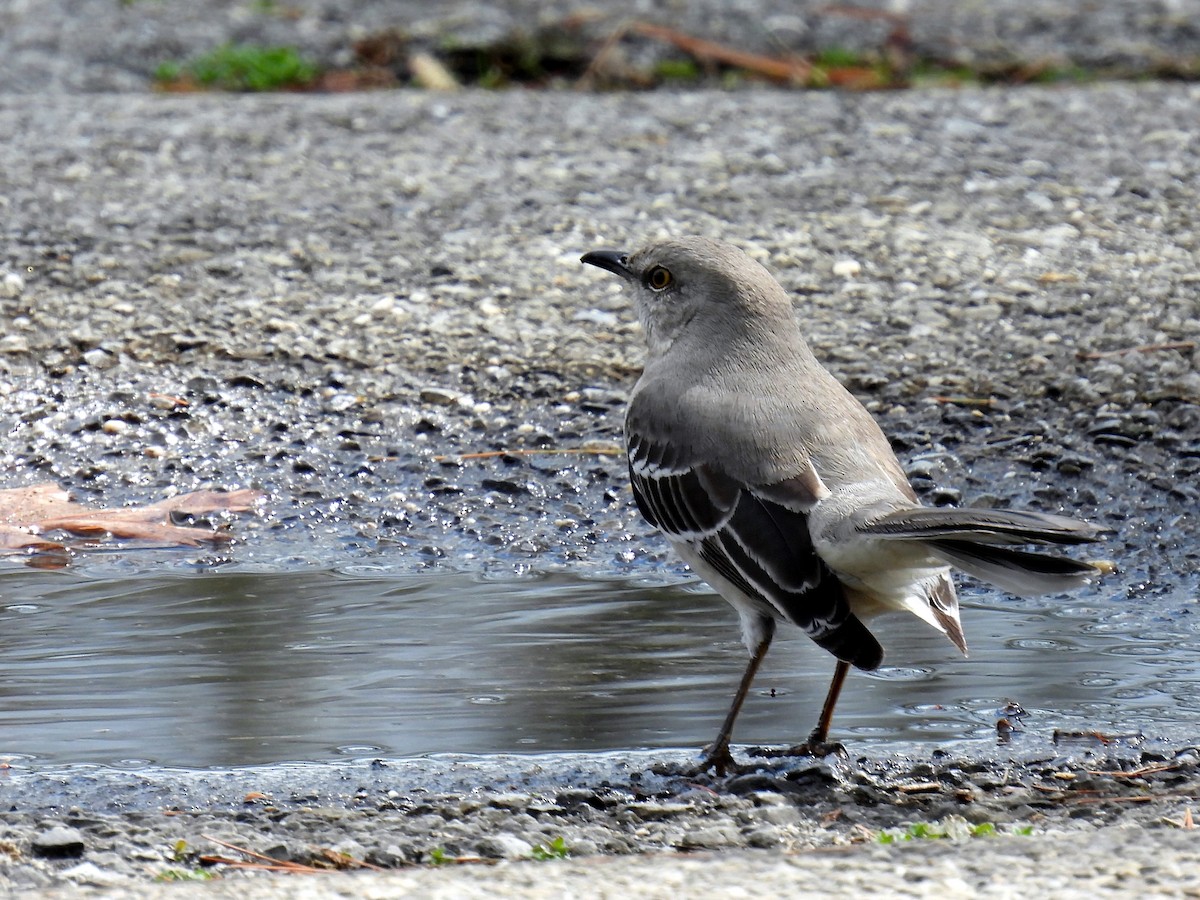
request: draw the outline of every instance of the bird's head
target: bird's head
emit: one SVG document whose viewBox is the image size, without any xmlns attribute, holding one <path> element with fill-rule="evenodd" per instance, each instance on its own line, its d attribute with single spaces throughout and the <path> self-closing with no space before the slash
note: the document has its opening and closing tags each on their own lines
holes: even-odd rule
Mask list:
<svg viewBox="0 0 1200 900">
<path fill-rule="evenodd" d="M 637 312 L 646 334 L 651 354 L 663 353 L 687 332 L 714 341 L 752 338 L 759 329 L 777 330 L 793 318 L 792 306 L 785 291 L 764 267 L 733 245 L 704 238 L 690 237 L 654 243 L 632 253 L 615 250 L 595 250 L 584 255 L 580 261 L 609 271 L 623 279 L 633 293 Z"/>
</svg>

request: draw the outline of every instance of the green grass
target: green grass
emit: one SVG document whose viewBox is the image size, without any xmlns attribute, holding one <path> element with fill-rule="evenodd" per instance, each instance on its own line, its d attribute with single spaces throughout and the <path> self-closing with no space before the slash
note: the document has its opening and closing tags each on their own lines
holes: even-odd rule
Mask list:
<svg viewBox="0 0 1200 900">
<path fill-rule="evenodd" d="M 702 76 L 701 69 L 695 60 L 690 58 L 682 58 L 678 59 L 665 59 L 656 64 L 655 74 L 659 80 L 668 81 L 698 81 Z"/>
<path fill-rule="evenodd" d="M 211 871 L 200 867 L 187 871 L 175 869 L 167 869 L 155 876 L 154 881 L 160 883 L 192 882 L 214 880 L 217 876 Z"/>
<path fill-rule="evenodd" d="M 970 838 L 993 837 L 1001 833 L 994 823 L 988 822 L 973 824 L 958 816 L 950 816 L 941 821 L 911 823 L 903 828 L 885 829 L 878 834 L 877 838 L 880 844 L 891 844 L 916 840 L 935 840 L 946 839 L 957 840 Z M 1003 832 L 1010 835 L 1028 836 L 1033 833 L 1033 826 L 1018 826 Z"/>
<path fill-rule="evenodd" d="M 570 851 L 563 838 L 560 836 L 555 838 L 545 845 L 541 844 L 534 845 L 532 849 L 532 858 L 542 861 L 568 858 Z"/>
<path fill-rule="evenodd" d="M 318 75 L 318 67 L 301 56 L 295 48 L 226 43 L 185 63 L 168 62 L 161 64 L 155 72 L 155 80 L 166 86 L 186 80 L 208 89 L 244 92 L 259 92 L 304 87 L 312 83 Z"/>
<path fill-rule="evenodd" d="M 195 866 L 189 869 L 166 869 L 155 876 L 154 881 L 161 883 L 200 881 L 214 880 L 217 876 L 213 871 L 199 866 Z M 171 848 L 171 858 L 173 862 L 187 865 L 196 855 L 185 840 L 179 839 Z"/>
<path fill-rule="evenodd" d="M 862 53 L 839 47 L 830 47 L 819 51 L 812 60 L 815 65 L 826 68 L 869 67 L 874 63 Z"/>
<path fill-rule="evenodd" d="M 563 838 L 559 836 L 544 844 L 537 844 L 532 847 L 530 855 L 533 860 L 544 861 L 564 859 L 570 855 L 570 849 Z M 429 851 L 426 860 L 428 865 L 439 866 L 454 864 L 466 861 L 480 861 L 474 858 L 464 859 L 451 855 L 444 848 L 438 847 Z"/>
</svg>

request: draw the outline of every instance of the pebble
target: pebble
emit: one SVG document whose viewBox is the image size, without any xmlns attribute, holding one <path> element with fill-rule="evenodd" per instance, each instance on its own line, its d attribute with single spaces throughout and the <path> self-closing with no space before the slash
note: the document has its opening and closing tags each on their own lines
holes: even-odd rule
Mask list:
<svg viewBox="0 0 1200 900">
<path fill-rule="evenodd" d="M 23 278 L 18 274 L 14 272 L 5 272 L 0 280 L 0 298 L 11 299 L 16 298 L 21 296 L 25 289 L 25 283 Z"/>
<path fill-rule="evenodd" d="M 861 263 L 853 259 L 840 259 L 835 262 L 832 267 L 832 273 L 839 278 L 854 278 L 861 274 L 862 270 Z"/>
<path fill-rule="evenodd" d="M 84 862 L 63 870 L 60 874 L 61 877 L 77 884 L 103 888 L 109 888 L 128 884 L 131 880 L 129 876 L 110 870 L 102 868 L 91 862 Z"/>
<path fill-rule="evenodd" d="M 686 832 L 677 842 L 678 848 L 686 850 L 718 850 L 741 845 L 743 841 L 739 830 L 733 824 L 722 824 L 695 828 Z"/>
<path fill-rule="evenodd" d="M 21 354 L 28 352 L 31 348 L 27 337 L 21 334 L 7 334 L 0 337 L 0 353 Z"/>
<path fill-rule="evenodd" d="M 77 829 L 60 825 L 51 828 L 35 837 L 31 843 L 31 848 L 36 855 L 51 858 L 57 858 L 78 857 L 83 855 L 86 846 L 83 834 Z"/>
<path fill-rule="evenodd" d="M 462 402 L 465 395 L 461 392 L 441 388 L 429 387 L 421 390 L 419 396 L 420 402 L 440 406 L 452 406 Z"/>
<path fill-rule="evenodd" d="M 507 859 L 522 859 L 531 857 L 533 853 L 533 845 L 527 841 L 513 835 L 501 832 L 481 839 L 476 843 L 476 852 L 481 856 L 486 858 Z"/>
<path fill-rule="evenodd" d="M 117 359 L 115 355 L 101 348 L 94 348 L 85 352 L 82 357 L 84 363 L 94 368 L 101 369 L 109 369 L 116 365 Z"/>
</svg>

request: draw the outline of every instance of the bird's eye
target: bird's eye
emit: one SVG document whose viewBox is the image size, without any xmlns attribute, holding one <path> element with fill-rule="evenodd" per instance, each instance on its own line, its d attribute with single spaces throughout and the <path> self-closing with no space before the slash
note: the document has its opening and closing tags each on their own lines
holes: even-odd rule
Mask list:
<svg viewBox="0 0 1200 900">
<path fill-rule="evenodd" d="M 670 271 L 664 267 L 660 266 L 656 266 L 648 271 L 645 278 L 645 282 L 648 287 L 655 291 L 662 291 L 672 284 L 673 278 Z"/>
</svg>

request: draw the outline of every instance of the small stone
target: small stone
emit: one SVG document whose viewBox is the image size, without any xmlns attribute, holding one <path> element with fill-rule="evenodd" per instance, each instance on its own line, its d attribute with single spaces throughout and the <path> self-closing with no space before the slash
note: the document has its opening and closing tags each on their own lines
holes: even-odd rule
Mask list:
<svg viewBox="0 0 1200 900">
<path fill-rule="evenodd" d="M 746 837 L 746 843 L 751 847 L 762 849 L 769 849 L 780 845 L 783 841 L 782 835 L 776 828 L 764 827 L 750 832 Z"/>
<path fill-rule="evenodd" d="M 753 814 L 754 821 L 761 824 L 777 826 L 789 825 L 797 823 L 801 817 L 797 809 L 790 805 L 777 805 L 756 809 Z"/>
<path fill-rule="evenodd" d="M 861 264 L 857 260 L 851 259 L 844 259 L 836 261 L 833 265 L 832 270 L 834 275 L 840 278 L 851 278 L 856 277 L 861 274 L 862 268 Z"/>
<path fill-rule="evenodd" d="M 18 297 L 23 293 L 25 286 L 23 278 L 18 274 L 14 272 L 6 272 L 0 280 L 0 297 L 10 299 Z"/>
<path fill-rule="evenodd" d="M 105 369 L 113 367 L 116 363 L 116 357 L 109 352 L 101 348 L 94 348 L 83 353 L 83 362 L 91 367 L 99 369 Z"/>
<path fill-rule="evenodd" d="M 111 419 L 103 422 L 101 428 L 106 433 L 115 435 L 127 432 L 130 424 L 120 419 Z"/>
<path fill-rule="evenodd" d="M 497 794 L 490 798 L 489 805 L 495 808 L 520 811 L 525 809 L 532 802 L 533 798 L 530 794 L 515 792 Z"/>
<path fill-rule="evenodd" d="M 1091 458 L 1080 455 L 1066 455 L 1059 460 L 1056 465 L 1057 470 L 1064 474 L 1079 474 L 1086 470 L 1094 467 L 1095 461 Z"/>
<path fill-rule="evenodd" d="M 932 504 L 936 506 L 956 506 L 962 501 L 962 492 L 956 488 L 944 487 L 939 487 L 932 491 L 929 498 Z"/>
<path fill-rule="evenodd" d="M 60 876 L 77 884 L 99 887 L 113 887 L 127 883 L 128 879 L 116 872 L 102 868 L 91 862 L 83 862 L 62 871 Z"/>
<path fill-rule="evenodd" d="M 449 406 L 458 402 L 463 395 L 459 392 L 440 388 L 423 388 L 419 395 L 421 402 L 441 406 Z"/>
<path fill-rule="evenodd" d="M 479 841 L 475 851 L 482 857 L 500 859 L 522 859 L 531 857 L 533 853 L 533 845 L 511 834 L 500 833 L 488 836 Z"/>
<path fill-rule="evenodd" d="M 683 803 L 674 803 L 662 801 L 645 801 L 626 803 L 625 808 L 635 815 L 638 819 L 644 822 L 669 819 L 685 815 L 692 807 Z"/>
<path fill-rule="evenodd" d="M 85 850 L 85 842 L 82 834 L 76 829 L 64 826 L 56 826 L 34 838 L 31 847 L 35 855 L 51 858 L 69 858 L 82 856 Z"/>
<path fill-rule="evenodd" d="M 738 846 L 742 843 L 739 831 L 732 824 L 726 824 L 698 828 L 688 832 L 679 840 L 677 845 L 680 849 L 707 850 L 715 850 Z"/>
<path fill-rule="evenodd" d="M 24 335 L 16 334 L 8 334 L 0 338 L 0 353 L 24 353 L 29 351 L 29 344 L 27 339 Z"/>
</svg>

